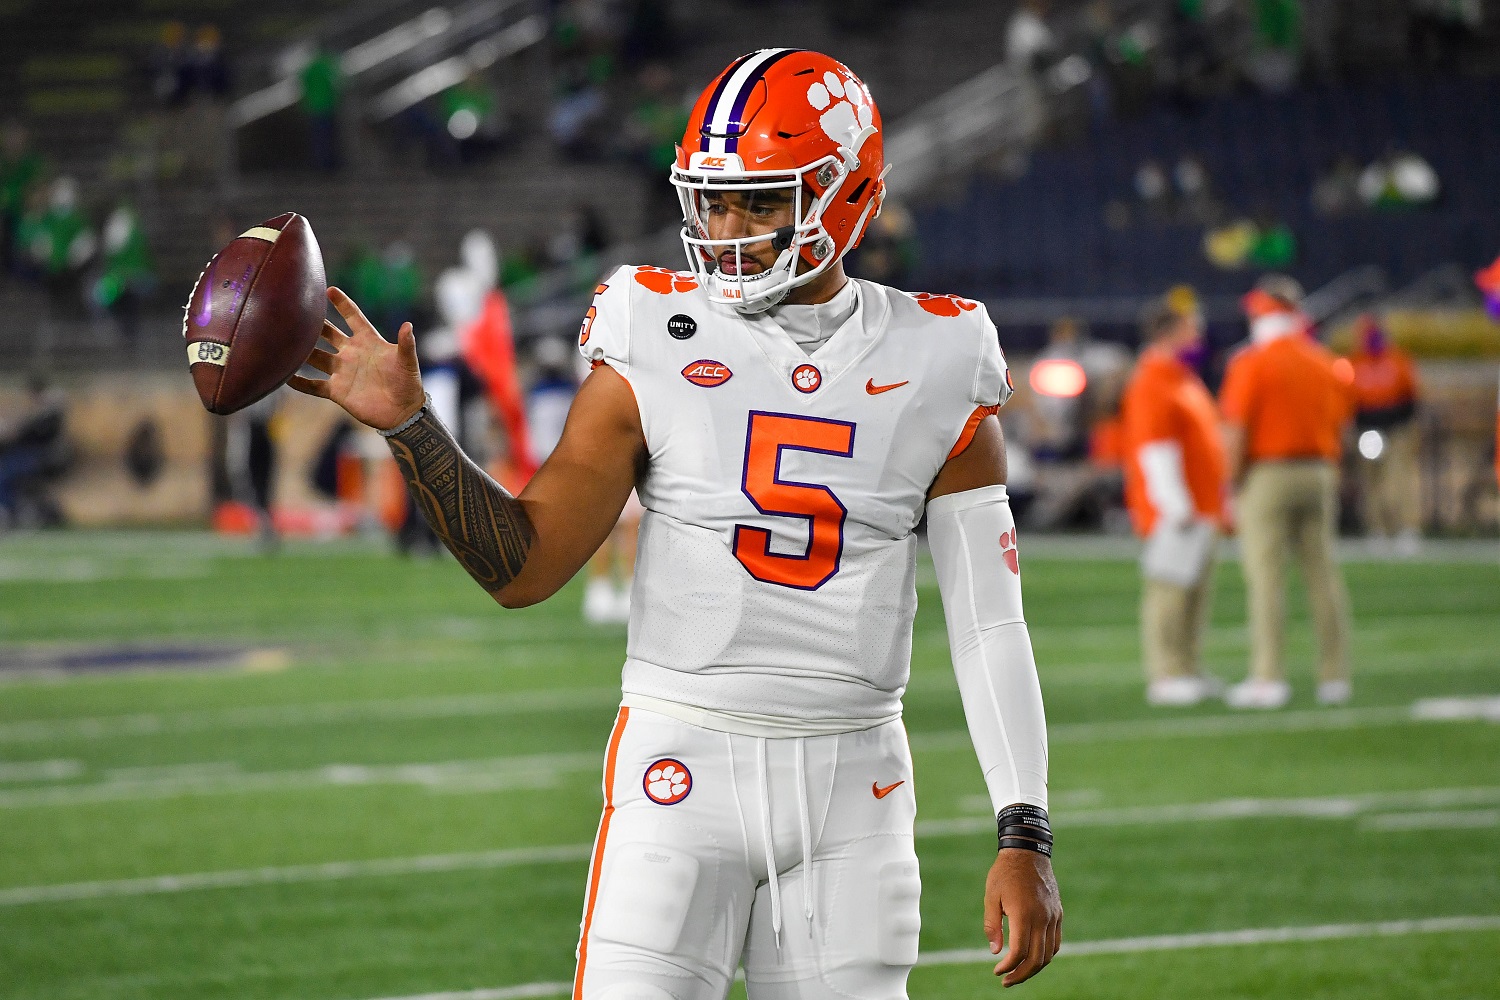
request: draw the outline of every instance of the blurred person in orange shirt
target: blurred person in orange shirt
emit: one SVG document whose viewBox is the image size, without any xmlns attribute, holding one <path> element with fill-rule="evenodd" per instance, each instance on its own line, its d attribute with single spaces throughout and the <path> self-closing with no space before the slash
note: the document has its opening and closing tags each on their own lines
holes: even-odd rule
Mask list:
<svg viewBox="0 0 1500 1000">
<path fill-rule="evenodd" d="M 1353 415 L 1354 399 L 1349 362 L 1332 354 L 1311 336 L 1311 323 L 1301 309 L 1302 288 L 1290 278 L 1269 274 L 1242 300 L 1250 322 L 1251 342 L 1229 361 L 1220 394 L 1231 485 L 1237 490 L 1235 507 L 1249 607 L 1251 660 L 1248 680 L 1229 688 L 1225 700 L 1231 707 L 1272 709 L 1284 706 L 1291 697 L 1283 662 L 1286 560 L 1290 553 L 1299 564 L 1311 607 L 1320 650 L 1317 697 L 1320 704 L 1343 704 L 1350 698 L 1348 597 L 1334 551 L 1343 431 Z"/>
<path fill-rule="evenodd" d="M 1396 553 L 1411 556 L 1418 551 L 1421 522 L 1420 483 L 1418 472 L 1419 431 L 1415 417 L 1420 388 L 1411 356 L 1391 341 L 1372 315 L 1364 315 L 1357 320 L 1356 348 L 1350 359 L 1354 380 L 1361 489 L 1366 531 L 1377 541 L 1395 540 Z"/>
<path fill-rule="evenodd" d="M 1125 498 L 1135 532 L 1146 540 L 1141 611 L 1142 650 L 1147 679 L 1146 700 L 1153 705 L 1194 705 L 1223 691 L 1221 682 L 1201 670 L 1200 650 L 1211 607 L 1214 553 L 1223 516 L 1227 466 L 1217 409 L 1197 370 L 1204 357 L 1203 321 L 1191 289 L 1177 288 L 1147 313 L 1143 326 L 1147 344 L 1131 376 L 1122 401 L 1122 446 L 1125 470 Z"/>
<path fill-rule="evenodd" d="M 1484 296 L 1487 311 L 1492 320 L 1500 323 L 1500 256 L 1489 266 L 1476 274 L 1475 281 Z M 1497 398 L 1496 452 L 1495 461 L 1496 482 L 1500 484 L 1500 398 Z"/>
</svg>

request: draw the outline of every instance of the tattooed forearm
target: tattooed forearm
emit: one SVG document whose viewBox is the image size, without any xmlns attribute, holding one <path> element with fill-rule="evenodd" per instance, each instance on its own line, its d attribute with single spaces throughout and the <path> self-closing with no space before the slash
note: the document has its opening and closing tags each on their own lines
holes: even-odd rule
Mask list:
<svg viewBox="0 0 1500 1000">
<path fill-rule="evenodd" d="M 492 596 L 508 585 L 521 571 L 536 532 L 520 503 L 468 458 L 444 425 L 428 410 L 413 426 L 387 439 L 413 499 L 430 526 L 468 572 Z"/>
</svg>

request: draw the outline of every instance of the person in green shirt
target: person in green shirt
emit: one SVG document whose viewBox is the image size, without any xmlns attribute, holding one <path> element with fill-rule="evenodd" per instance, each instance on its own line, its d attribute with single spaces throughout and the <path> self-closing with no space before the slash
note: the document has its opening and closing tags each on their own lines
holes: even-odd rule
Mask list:
<svg viewBox="0 0 1500 1000">
<path fill-rule="evenodd" d="M 7 121 L 0 130 L 0 270 L 7 272 L 12 271 L 16 248 L 16 231 L 26 210 L 29 195 L 39 182 L 45 171 L 44 160 L 31 148 L 29 134 L 24 126 L 16 121 Z"/>
<path fill-rule="evenodd" d="M 92 299 L 95 305 L 109 313 L 115 320 L 123 337 L 129 342 L 134 343 L 138 332 L 141 309 L 155 287 L 156 278 L 144 231 L 134 207 L 122 202 L 112 212 L 105 224 L 103 232 L 103 267 L 92 288 Z"/>
<path fill-rule="evenodd" d="M 337 55 L 319 47 L 300 73 L 301 92 L 300 105 L 309 123 L 309 137 L 313 166 L 320 171 L 333 172 L 340 167 L 340 155 L 337 133 L 337 116 L 342 86 L 341 71 Z"/>
</svg>

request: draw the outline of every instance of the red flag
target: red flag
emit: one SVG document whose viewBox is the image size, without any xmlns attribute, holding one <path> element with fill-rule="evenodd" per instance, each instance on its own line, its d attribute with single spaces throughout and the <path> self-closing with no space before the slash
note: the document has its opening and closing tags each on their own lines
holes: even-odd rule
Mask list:
<svg viewBox="0 0 1500 1000">
<path fill-rule="evenodd" d="M 509 439 L 511 464 L 523 480 L 528 480 L 538 467 L 530 441 L 522 393 L 518 378 L 511 322 L 507 303 L 502 292 L 496 288 L 486 295 L 480 315 L 460 336 L 460 351 L 467 365 L 485 384 L 491 404 L 505 427 Z"/>
</svg>

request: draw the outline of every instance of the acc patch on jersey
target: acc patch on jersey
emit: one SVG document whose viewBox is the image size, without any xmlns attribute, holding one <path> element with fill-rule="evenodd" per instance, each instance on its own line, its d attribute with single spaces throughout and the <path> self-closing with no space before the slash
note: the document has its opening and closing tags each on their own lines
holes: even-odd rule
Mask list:
<svg viewBox="0 0 1500 1000">
<path fill-rule="evenodd" d="M 706 359 L 701 359 L 686 366 L 682 371 L 682 375 L 690 382 L 700 387 L 711 388 L 724 384 L 732 377 L 732 373 L 728 367 L 717 361 Z"/>
<path fill-rule="evenodd" d="M 660 805 L 674 805 L 686 798 L 692 789 L 692 777 L 686 766 L 678 760 L 670 758 L 662 758 L 650 764 L 643 775 L 643 789 L 648 798 Z"/>
</svg>

